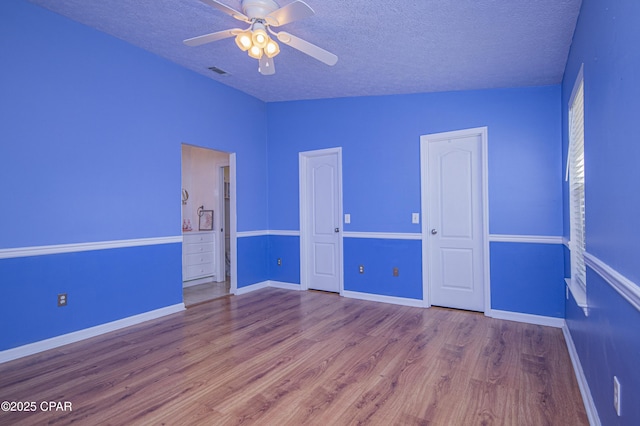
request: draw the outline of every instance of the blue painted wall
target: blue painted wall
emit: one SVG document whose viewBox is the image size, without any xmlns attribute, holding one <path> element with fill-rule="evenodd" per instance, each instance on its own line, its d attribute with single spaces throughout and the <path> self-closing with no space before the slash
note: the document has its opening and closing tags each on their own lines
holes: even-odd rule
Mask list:
<svg viewBox="0 0 640 426">
<path fill-rule="evenodd" d="M 640 213 L 640 192 L 635 188 L 640 179 L 638 161 L 640 150 L 637 134 L 637 120 L 640 109 L 640 83 L 637 76 L 640 65 L 640 27 L 637 22 L 640 15 L 640 3 L 634 0 L 607 2 L 584 0 L 582 6 L 562 85 L 563 152 L 568 148 L 567 105 L 580 66 L 584 63 L 585 104 L 586 250 L 635 283 L 640 283 L 640 231 L 637 224 Z M 640 394 L 640 374 L 637 368 L 640 352 L 639 313 L 594 272 L 587 269 L 587 300 L 590 307 L 589 317 L 585 317 L 572 299 L 567 304 L 567 321 L 602 423 L 608 425 L 640 425 L 640 406 L 637 402 Z M 613 409 L 613 375 L 618 375 L 622 388 L 622 416 L 618 418 Z M 569 236 L 568 209 L 565 209 L 565 236 Z"/>
<path fill-rule="evenodd" d="M 602 425 L 637 425 L 640 418 L 640 407 L 638 400 L 640 393 L 640 372 L 637 367 L 637 363 L 640 358 L 640 340 L 637 326 L 640 322 L 640 312 L 627 302 L 605 281 L 596 273 L 587 269 L 589 316 L 585 317 L 582 309 L 578 307 L 572 297 L 567 303 L 566 321 L 569 328 L 592 394 Z M 622 390 L 621 394 L 622 412 L 619 418 L 613 407 L 613 378 L 615 374 L 620 381 Z"/>
<path fill-rule="evenodd" d="M 0 146 L 0 191 L 3 195 L 3 207 L 0 211 L 0 249 L 180 235 L 180 144 L 184 143 L 237 153 L 238 231 L 298 229 L 298 151 L 343 146 L 344 211 L 351 214 L 352 223 L 343 227 L 347 231 L 378 232 L 420 232 L 420 225 L 411 224 L 411 213 L 420 211 L 419 135 L 482 126 L 489 127 L 489 179 L 490 233 L 501 234 L 559 235 L 562 230 L 561 86 L 274 103 L 270 105 L 181 68 L 161 58 L 21 0 L 10 0 L 0 3 L 0 54 L 7 59 L 0 71 L 0 112 L 3 118 L 3 142 Z M 179 255 L 168 244 L 161 255 L 149 247 L 95 251 L 88 262 L 98 274 L 105 267 L 123 271 L 117 284 L 98 280 L 85 285 L 104 302 L 120 297 L 123 288 L 132 289 L 136 301 L 120 309 L 102 309 L 97 298 L 80 298 L 81 282 L 68 283 L 68 271 L 78 266 L 74 255 L 0 260 L 1 286 L 17 294 L 37 294 L 38 303 L 55 303 L 54 292 L 69 291 L 70 307 L 48 311 L 51 327 L 2 340 L 2 347 L 11 347 L 180 302 Z M 358 240 L 345 238 L 345 289 L 418 299 L 421 295 L 421 249 L 418 240 Z M 269 236 L 238 238 L 238 286 L 242 287 L 267 280 L 299 283 L 299 237 Z M 498 281 L 496 299 L 522 312 L 546 315 L 556 311 L 558 286 L 522 280 L 519 288 L 534 295 L 527 304 L 512 303 L 508 298 L 513 289 Z M 131 261 L 152 268 L 155 254 L 177 270 L 154 279 L 156 296 L 144 301 L 147 283 L 134 267 L 118 259 L 127 253 Z M 33 327 L 34 309 L 27 306 L 23 312 L 11 311 L 1 319 Z M 16 265 L 43 270 L 45 280 L 17 276 Z M 364 263 L 368 272 L 379 268 L 383 278 L 373 281 L 357 274 L 357 265 Z M 544 263 L 532 256 L 520 258 L 522 273 Z M 492 265 L 502 265 L 510 259 L 499 251 L 492 257 Z M 400 267 L 400 278 L 385 279 L 394 266 Z M 72 307 L 75 313 L 71 322 L 64 322 Z M 281 267 L 274 264 L 278 256 L 284 260 Z M 73 300 L 86 300 L 74 307 Z"/>
<path fill-rule="evenodd" d="M 237 198 L 238 230 L 267 229 L 266 104 L 107 35 L 20 0 L 0 1 L 0 94 L 0 115 L 2 119 L 0 151 L 0 249 L 180 235 L 181 142 L 237 153 Z M 6 296 L 31 302 L 3 307 L 1 325 L 16 324 L 15 334 L 0 333 L 0 350 L 181 302 L 181 252 L 172 244 L 158 246 L 17 259 L 0 259 L 0 287 Z M 69 307 L 56 308 L 56 292 L 69 292 Z M 251 268 L 250 258 L 238 258 L 238 269 Z"/>
<path fill-rule="evenodd" d="M 300 244 L 298 236 L 264 235 L 238 238 L 238 259 L 246 259 L 243 263 L 244 267 L 238 269 L 238 288 L 244 287 L 269 280 L 290 284 L 300 284 Z M 278 259 L 282 261 L 278 266 Z"/>
<path fill-rule="evenodd" d="M 411 224 L 411 212 L 420 212 L 420 173 L 419 140 L 421 135 L 484 126 L 489 128 L 489 164 L 490 232 L 499 234 L 562 235 L 562 168 L 561 155 L 560 86 L 542 87 L 322 100 L 268 103 L 269 229 L 299 230 L 298 197 L 298 152 L 339 146 L 343 147 L 343 193 L 344 213 L 351 213 L 351 224 L 344 224 L 345 231 L 383 232 L 420 232 L 420 225 Z"/>
<path fill-rule="evenodd" d="M 491 305 L 493 309 L 562 318 L 565 312 L 564 299 L 565 292 L 563 246 L 558 244 L 542 244 L 499 242 L 490 242 L 491 275 Z"/>
<path fill-rule="evenodd" d="M 0 153 L 0 188 L 6 208 L 0 209 L 0 248 L 180 235 L 181 142 L 237 153 L 238 230 L 266 229 L 265 105 L 254 98 L 219 84 L 119 40 L 20 0 L 8 0 L 0 4 L 0 53 L 5 60 L 0 70 L 0 113 L 3 119 Z"/>
<path fill-rule="evenodd" d="M 0 342 L 0 351 L 154 310 L 182 302 L 181 273 L 181 243 L 166 244 L 6 259 L 0 260 L 0 273 L 3 296 L 8 301 L 0 311 L 0 322 L 3 326 Z M 68 293 L 68 306 L 56 307 L 58 293 Z"/>
<path fill-rule="evenodd" d="M 351 223 L 343 225 L 345 231 L 410 233 L 421 231 L 420 225 L 411 224 L 411 213 L 420 211 L 420 135 L 488 125 L 489 145 L 489 190 L 490 232 L 495 234 L 538 235 L 562 235 L 562 183 L 560 86 L 542 87 L 288 102 L 268 104 L 269 229 L 299 230 L 298 152 L 339 146 L 343 147 L 343 212 L 351 214 Z M 399 297 L 422 298 L 420 242 L 397 240 L 380 241 L 344 238 L 345 289 Z M 502 307 L 511 306 L 517 312 L 562 316 L 562 269 L 547 273 L 543 278 L 553 277 L 553 281 L 542 283 L 518 275 L 548 265 L 548 261 L 529 256 L 530 245 L 519 249 L 523 256 L 519 261 L 520 269 L 511 269 L 518 281 L 498 281 L 492 291 Z M 401 261 L 403 266 L 400 279 L 375 281 L 372 274 L 357 274 L 357 264 L 380 271 L 385 276 Z M 505 252 L 499 250 L 492 256 L 492 267 L 514 260 Z M 520 290 L 535 297 L 511 303 L 506 299 Z M 558 248 L 556 254 L 562 266 L 562 253 Z"/>
<path fill-rule="evenodd" d="M 270 280 L 293 284 L 300 284 L 300 238 L 296 236 L 269 235 L 268 246 L 268 256 L 267 260 L 268 268 L 268 274 Z M 281 259 L 281 265 L 278 265 L 278 259 Z"/>
<path fill-rule="evenodd" d="M 269 236 L 255 236 L 251 237 L 243 237 L 237 239 L 237 253 L 238 259 L 243 259 L 243 262 L 238 261 L 237 276 L 237 287 L 240 288 L 265 281 L 269 279 L 269 268 L 267 262 L 267 257 L 269 242 Z"/>
<path fill-rule="evenodd" d="M 422 254 L 420 240 L 380 239 L 344 238 L 344 290 L 422 300 L 423 295 L 421 258 Z M 398 277 L 393 276 L 393 267 L 398 267 Z M 364 274 L 359 272 L 359 265 L 364 265 Z"/>
</svg>

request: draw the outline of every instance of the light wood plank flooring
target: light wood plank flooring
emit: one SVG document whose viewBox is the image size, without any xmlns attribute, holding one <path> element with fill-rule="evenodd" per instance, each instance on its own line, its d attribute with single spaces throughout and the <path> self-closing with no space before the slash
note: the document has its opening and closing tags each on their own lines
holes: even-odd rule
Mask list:
<svg viewBox="0 0 640 426">
<path fill-rule="evenodd" d="M 0 401 L 71 401 L 72 412 L 0 413 L 0 424 L 23 425 L 48 424 L 181 425 L 197 424 L 320 425 L 587 425 L 587 419 L 561 330 L 494 319 L 475 313 L 438 308 L 421 309 L 343 298 L 327 293 L 291 291 L 269 288 L 243 295 L 220 298 L 167 317 L 0 365 Z"/>
<path fill-rule="evenodd" d="M 193 286 L 183 288 L 183 302 L 187 308 L 194 306 L 198 304 L 212 300 L 217 298 L 226 296 L 230 294 L 230 281 L 229 280 L 222 282 L 217 282 L 205 283 Z"/>
</svg>

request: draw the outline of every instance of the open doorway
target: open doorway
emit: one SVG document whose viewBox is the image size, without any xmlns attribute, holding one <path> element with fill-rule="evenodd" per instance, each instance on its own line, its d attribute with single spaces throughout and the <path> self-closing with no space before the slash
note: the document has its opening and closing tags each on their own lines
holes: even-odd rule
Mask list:
<svg viewBox="0 0 640 426">
<path fill-rule="evenodd" d="M 235 210 L 233 200 L 232 182 L 235 171 L 234 164 L 235 156 L 225 152 L 183 144 L 182 149 L 182 206 L 183 266 L 182 270 L 183 282 L 183 303 L 188 307 L 232 294 L 235 289 L 235 285 L 233 262 L 235 257 L 232 248 L 231 240 L 235 233 L 231 226 L 236 224 L 232 217 Z"/>
</svg>

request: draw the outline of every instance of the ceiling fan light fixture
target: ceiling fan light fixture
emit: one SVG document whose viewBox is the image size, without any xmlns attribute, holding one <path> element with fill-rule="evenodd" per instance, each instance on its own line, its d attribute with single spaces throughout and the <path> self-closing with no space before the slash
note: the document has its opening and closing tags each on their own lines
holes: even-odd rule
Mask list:
<svg viewBox="0 0 640 426">
<path fill-rule="evenodd" d="M 235 42 L 239 48 L 253 58 L 259 60 L 259 72 L 264 75 L 271 75 L 275 73 L 275 67 L 272 58 L 280 53 L 280 48 L 275 39 L 315 59 L 328 65 L 335 65 L 338 59 L 336 55 L 302 39 L 283 31 L 274 33 L 273 28 L 314 15 L 314 11 L 302 0 L 290 0 L 286 6 L 280 7 L 275 0 L 238 0 L 242 8 L 242 12 L 238 11 L 219 0 L 200 0 L 205 3 L 232 17 L 249 25 L 247 29 L 234 28 L 190 38 L 183 41 L 186 46 L 198 46 L 224 39 L 235 37 Z"/>
<path fill-rule="evenodd" d="M 245 31 L 238 34 L 235 39 L 236 43 L 241 50 L 246 51 L 250 49 L 252 45 L 252 41 L 251 32 L 249 31 Z"/>
<path fill-rule="evenodd" d="M 253 45 L 248 51 L 248 55 L 253 58 L 258 59 L 259 59 L 262 57 L 263 53 L 263 49 L 255 45 Z"/>
<path fill-rule="evenodd" d="M 269 40 L 265 48 L 264 47 L 264 52 L 267 57 L 272 58 L 279 54 L 280 50 L 279 46 L 274 40 L 270 39 Z"/>
<path fill-rule="evenodd" d="M 264 25 L 258 22 L 254 24 L 252 34 L 252 38 L 253 44 L 257 46 L 262 49 L 266 47 L 267 44 L 270 39 L 265 29 Z"/>
</svg>

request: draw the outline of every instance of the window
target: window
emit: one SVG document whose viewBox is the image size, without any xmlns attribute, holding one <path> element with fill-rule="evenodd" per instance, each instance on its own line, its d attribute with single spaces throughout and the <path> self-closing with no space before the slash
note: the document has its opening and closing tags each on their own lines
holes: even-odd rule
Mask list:
<svg viewBox="0 0 640 426">
<path fill-rule="evenodd" d="M 569 147 L 567 163 L 567 171 L 569 183 L 570 227 L 571 273 L 570 288 L 580 306 L 582 301 L 586 304 L 586 270 L 584 256 L 586 246 L 585 239 L 585 176 L 584 141 L 584 84 L 582 68 L 577 78 L 569 104 Z M 584 299 L 576 296 L 576 291 L 583 293 Z"/>
</svg>

